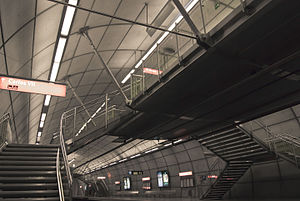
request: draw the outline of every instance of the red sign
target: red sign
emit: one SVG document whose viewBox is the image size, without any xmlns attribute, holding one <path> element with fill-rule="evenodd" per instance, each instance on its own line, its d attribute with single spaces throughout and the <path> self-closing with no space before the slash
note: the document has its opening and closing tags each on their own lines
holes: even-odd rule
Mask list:
<svg viewBox="0 0 300 201">
<path fill-rule="evenodd" d="M 158 74 L 162 74 L 162 71 L 159 71 L 155 69 L 147 68 L 143 68 L 143 72 L 147 74 L 158 75 Z"/>
<path fill-rule="evenodd" d="M 16 91 L 23 92 L 41 94 L 56 96 L 65 97 L 66 95 L 66 85 L 40 81 L 30 80 L 15 78 L 12 77 L 0 76 L 0 89 Z"/>
</svg>

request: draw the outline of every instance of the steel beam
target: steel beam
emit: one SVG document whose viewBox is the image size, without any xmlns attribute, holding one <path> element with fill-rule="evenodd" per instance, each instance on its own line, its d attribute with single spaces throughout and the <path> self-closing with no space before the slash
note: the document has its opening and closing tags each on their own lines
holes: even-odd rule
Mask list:
<svg viewBox="0 0 300 201">
<path fill-rule="evenodd" d="M 107 72 L 110 76 L 117 88 L 125 100 L 125 102 L 128 106 L 131 102 L 127 97 L 123 90 L 118 82 L 110 69 L 97 50 L 97 49 L 93 43 L 93 42 L 88 34 L 87 29 L 88 31 L 88 27 L 85 27 L 80 29 L 80 33 L 89 41 L 91 47 L 92 47 L 95 54 L 98 58 L 102 64 L 105 68 Z"/>
<path fill-rule="evenodd" d="M 87 114 L 91 120 L 94 126 L 96 126 L 96 124 L 91 116 L 89 112 L 80 98 L 77 94 L 75 90 L 68 79 L 67 78 L 66 82 L 72 91 L 74 95 L 77 100 L 81 105 L 84 109 Z"/>
<path fill-rule="evenodd" d="M 188 25 L 191 29 L 195 35 L 196 35 L 198 44 L 204 48 L 204 49 L 208 49 L 210 47 L 207 43 L 202 40 L 202 37 L 200 32 L 192 20 L 187 12 L 183 6 L 179 1 L 180 0 L 172 0 L 175 5 L 187 23 Z"/>
<path fill-rule="evenodd" d="M 185 37 L 195 39 L 197 39 L 197 37 L 191 36 L 186 34 L 180 33 L 163 28 L 159 27 L 155 27 L 155 26 L 143 23 L 128 19 L 115 16 L 100 12 L 78 6 L 72 5 L 65 2 L 54 0 L 48 0 L 48 1 L 60 4 L 67 6 L 73 7 L 77 9 L 92 13 L 97 14 L 114 19 L 127 22 L 131 24 L 139 25 L 145 27 L 159 30 L 164 32 L 168 32 L 170 33 L 179 35 Z"/>
</svg>

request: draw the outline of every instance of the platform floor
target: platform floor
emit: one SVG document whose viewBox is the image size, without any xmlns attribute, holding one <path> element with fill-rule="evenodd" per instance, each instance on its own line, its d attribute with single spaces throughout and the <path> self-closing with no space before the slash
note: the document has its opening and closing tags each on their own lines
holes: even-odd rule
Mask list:
<svg viewBox="0 0 300 201">
<path fill-rule="evenodd" d="M 134 197 L 101 197 L 97 198 L 81 199 L 79 200 L 81 201 L 200 201 L 200 199 L 192 198 L 154 198 L 138 197 L 132 198 Z M 251 200 L 252 199 L 247 199 L 233 200 L 235 199 L 229 200 L 221 200 L 224 201 L 299 201 L 300 199 L 282 199 L 278 198 L 278 199 L 257 199 Z"/>
</svg>

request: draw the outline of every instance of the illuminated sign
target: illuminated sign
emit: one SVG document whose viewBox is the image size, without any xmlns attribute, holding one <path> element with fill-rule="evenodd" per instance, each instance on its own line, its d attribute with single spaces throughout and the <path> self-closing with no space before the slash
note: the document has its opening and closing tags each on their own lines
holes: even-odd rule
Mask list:
<svg viewBox="0 0 300 201">
<path fill-rule="evenodd" d="M 118 185 L 120 184 L 120 181 L 115 181 L 115 184 Z"/>
<path fill-rule="evenodd" d="M 47 82 L 43 81 L 31 80 L 22 79 L 13 77 L 1 76 L 0 77 L 0 89 L 15 91 L 23 92 L 40 94 L 56 96 L 65 97 L 66 95 L 66 85 Z"/>
<path fill-rule="evenodd" d="M 131 188 L 131 181 L 129 177 L 125 177 L 123 178 L 124 186 L 124 190 L 130 190 Z"/>
<path fill-rule="evenodd" d="M 217 179 L 219 177 L 216 175 L 208 175 L 207 177 L 211 179 Z"/>
<path fill-rule="evenodd" d="M 100 176 L 98 177 L 97 178 L 97 179 L 102 180 L 106 179 L 106 177 L 104 176 Z"/>
<path fill-rule="evenodd" d="M 147 68 L 143 68 L 143 72 L 147 74 L 158 75 L 158 74 L 162 74 L 162 71 L 159 71 L 155 69 Z"/>
<path fill-rule="evenodd" d="M 180 172 L 179 175 L 180 177 L 185 176 L 189 176 L 193 175 L 192 172 L 193 171 L 188 171 L 186 172 Z"/>
<path fill-rule="evenodd" d="M 168 187 L 169 185 L 169 175 L 167 171 L 158 171 L 157 173 L 158 187 Z"/>
<path fill-rule="evenodd" d="M 141 179 L 143 180 L 141 181 L 150 181 L 150 177 L 145 177 Z"/>
<path fill-rule="evenodd" d="M 142 175 L 143 173 L 143 171 L 129 171 L 128 174 L 131 175 Z"/>
</svg>

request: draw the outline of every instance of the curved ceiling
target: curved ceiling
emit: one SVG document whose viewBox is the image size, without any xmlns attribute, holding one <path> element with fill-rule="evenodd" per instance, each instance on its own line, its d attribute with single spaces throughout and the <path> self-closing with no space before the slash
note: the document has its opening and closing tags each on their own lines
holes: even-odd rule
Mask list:
<svg viewBox="0 0 300 201">
<path fill-rule="evenodd" d="M 57 78 L 57 82 L 64 82 L 67 76 L 71 84 L 84 103 L 116 89 L 105 70 L 93 53 L 88 41 L 78 32 L 81 27 L 89 26 L 88 32 L 97 49 L 114 74 L 119 83 L 128 73 L 142 55 L 153 43 L 160 36 L 161 32 L 157 31 L 151 36 L 146 32 L 146 28 L 138 25 L 131 24 L 85 11 L 76 9 L 75 15 Z M 64 12 L 64 6 L 45 0 L 30 0 L 26 1 L 10 0 L 0 1 L 1 10 L 0 74 L 43 80 L 48 80 L 55 48 Z M 38 128 L 44 99 L 43 95 L 21 93 L 0 90 L 0 114 L 8 112 L 13 116 L 13 128 L 16 132 L 20 143 L 35 143 Z M 141 1 L 137 0 L 83 0 L 77 6 L 144 23 L 151 23 L 168 1 L 162 0 Z M 58 129 L 60 115 L 65 111 L 79 104 L 71 90 L 67 88 L 67 98 L 52 97 L 43 132 L 41 143 L 49 143 L 53 135 Z M 160 26 L 166 27 L 179 13 L 175 8 Z M 184 6 L 189 0 L 182 0 L 181 2 Z M 122 103 L 121 98 L 114 102 Z"/>
</svg>

